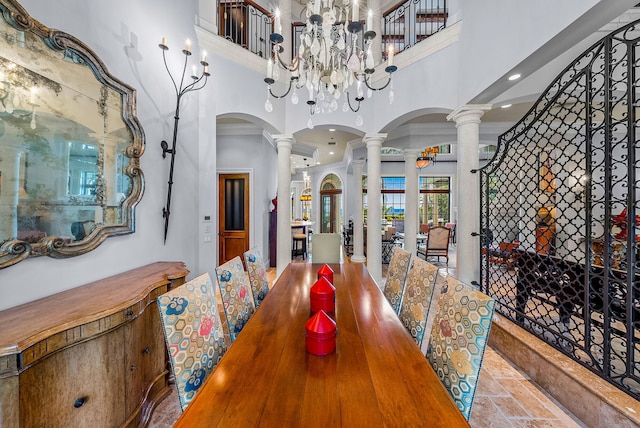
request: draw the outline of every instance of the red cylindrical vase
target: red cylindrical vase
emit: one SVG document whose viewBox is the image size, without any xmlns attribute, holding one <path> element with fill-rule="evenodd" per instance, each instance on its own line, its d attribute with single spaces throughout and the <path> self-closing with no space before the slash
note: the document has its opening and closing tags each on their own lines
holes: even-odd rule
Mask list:
<svg viewBox="0 0 640 428">
<path fill-rule="evenodd" d="M 336 338 L 337 330 L 335 321 L 328 316 L 326 312 L 321 310 L 306 322 L 306 348 L 309 353 L 320 356 L 331 354 L 336 350 Z"/>
<path fill-rule="evenodd" d="M 324 277 L 320 277 L 310 289 L 310 310 L 313 314 L 322 310 L 328 313 L 331 313 L 335 311 L 335 287 Z"/>
<path fill-rule="evenodd" d="M 319 280 L 321 277 L 325 277 L 333 286 L 334 283 L 334 278 L 333 276 L 334 272 L 332 268 L 327 264 L 325 264 L 318 270 L 317 275 Z"/>
</svg>

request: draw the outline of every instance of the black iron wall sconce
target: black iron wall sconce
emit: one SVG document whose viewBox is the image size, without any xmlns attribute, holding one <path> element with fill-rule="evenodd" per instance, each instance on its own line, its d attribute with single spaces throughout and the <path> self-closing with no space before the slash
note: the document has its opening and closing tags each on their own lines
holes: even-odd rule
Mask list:
<svg viewBox="0 0 640 428">
<path fill-rule="evenodd" d="M 162 50 L 164 65 L 173 83 L 176 94 L 176 106 L 174 118 L 173 139 L 171 149 L 165 140 L 161 141 L 162 153 L 162 157 L 166 158 L 167 153 L 171 154 L 171 159 L 168 184 L 168 190 L 166 204 L 163 208 L 162 215 L 165 220 L 164 229 L 164 242 L 166 243 L 170 213 L 170 209 L 173 179 L 174 164 L 176 152 L 176 147 L 181 99 L 187 93 L 199 90 L 205 86 L 210 75 L 208 68 L 209 64 L 206 61 L 206 52 L 202 52 L 202 58 L 200 62 L 203 68 L 201 74 L 197 76 L 197 66 L 193 64 L 193 71 L 191 76 L 192 82 L 187 84 L 189 78 L 185 83 L 185 78 L 189 56 L 191 56 L 191 44 L 188 38 L 182 51 L 185 56 L 183 69 L 179 84 L 177 84 L 166 62 L 166 51 L 169 49 L 167 45 L 167 40 L 164 36 L 159 46 Z"/>
</svg>

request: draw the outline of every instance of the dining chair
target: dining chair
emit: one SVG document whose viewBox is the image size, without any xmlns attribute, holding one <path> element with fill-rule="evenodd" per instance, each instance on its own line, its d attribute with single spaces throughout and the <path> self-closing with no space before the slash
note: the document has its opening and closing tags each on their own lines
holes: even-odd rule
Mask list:
<svg viewBox="0 0 640 428">
<path fill-rule="evenodd" d="M 269 290 L 269 285 L 263 260 L 260 251 L 254 248 L 244 252 L 244 257 L 250 284 L 253 296 L 254 304 L 257 309 Z"/>
<path fill-rule="evenodd" d="M 240 257 L 236 257 L 219 266 L 215 269 L 224 310 L 227 320 L 231 342 L 233 342 L 255 310 L 253 300 L 247 284 L 247 278 L 244 271 Z"/>
<path fill-rule="evenodd" d="M 430 307 L 435 288 L 438 268 L 432 264 L 418 258 L 414 258 L 413 263 L 407 275 L 406 283 L 399 316 L 400 319 L 418 345 L 421 346 L 423 339 Z"/>
<path fill-rule="evenodd" d="M 456 404 L 467 420 L 469 419 L 476 390 L 484 353 L 488 340 L 495 304 L 494 299 L 451 277 L 447 277 L 446 282 L 447 291 L 440 295 L 438 302 L 438 311 L 434 319 L 430 337 L 427 355 L 428 360 L 454 400 Z"/>
<path fill-rule="evenodd" d="M 381 252 L 382 262 L 383 264 L 390 263 L 390 259 L 393 249 L 397 242 L 396 228 L 392 226 L 388 226 L 384 232 L 382 239 L 381 246 L 382 244 Z"/>
<path fill-rule="evenodd" d="M 417 253 L 423 255 L 426 261 L 430 257 L 437 257 L 438 262 L 440 257 L 445 257 L 447 265 L 448 263 L 448 251 L 450 239 L 450 234 L 451 230 L 443 226 L 430 227 L 425 246 L 419 246 Z"/>
<path fill-rule="evenodd" d="M 334 233 L 315 233 L 311 240 L 311 259 L 313 263 L 340 263 L 341 239 L 340 234 Z"/>
<path fill-rule="evenodd" d="M 224 336 L 216 299 L 210 276 L 206 273 L 158 297 L 157 302 L 162 322 L 168 352 L 171 365 L 175 378 L 181 410 L 184 411 L 198 390 L 202 385 L 207 375 L 212 372 L 228 349 Z"/>
<path fill-rule="evenodd" d="M 445 226 L 446 228 L 450 229 L 450 242 L 455 245 L 456 243 L 456 223 L 448 222 L 450 223 L 446 223 Z"/>
<path fill-rule="evenodd" d="M 390 303 L 397 315 L 400 310 L 406 279 L 412 255 L 411 253 L 399 247 L 394 247 L 389 265 L 386 282 L 383 292 L 384 295 Z"/>
</svg>

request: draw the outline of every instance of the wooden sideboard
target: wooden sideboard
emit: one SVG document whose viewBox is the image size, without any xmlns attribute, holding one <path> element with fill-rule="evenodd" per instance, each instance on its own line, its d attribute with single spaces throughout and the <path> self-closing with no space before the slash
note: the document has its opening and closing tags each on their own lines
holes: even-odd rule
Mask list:
<svg viewBox="0 0 640 428">
<path fill-rule="evenodd" d="M 0 312 L 0 427 L 124 427 L 146 425 L 155 406 L 170 393 L 164 336 L 156 301 L 157 296 L 183 284 L 189 271 L 182 262 L 158 262 Z"/>
</svg>

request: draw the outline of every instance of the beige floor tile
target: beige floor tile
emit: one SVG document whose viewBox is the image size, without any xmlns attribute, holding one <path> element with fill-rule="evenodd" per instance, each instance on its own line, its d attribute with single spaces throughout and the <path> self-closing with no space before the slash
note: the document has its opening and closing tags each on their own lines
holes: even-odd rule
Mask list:
<svg viewBox="0 0 640 428">
<path fill-rule="evenodd" d="M 520 428 L 563 428 L 578 427 L 578 425 L 566 425 L 561 421 L 557 419 L 545 419 L 547 420 L 539 419 L 534 419 L 530 420 L 514 420 L 513 423 L 514 426 Z"/>
<path fill-rule="evenodd" d="M 526 407 L 527 411 L 532 418 L 543 419 L 555 419 L 559 410 L 553 411 L 543 403 L 547 402 L 553 404 L 548 398 L 544 397 L 544 401 L 541 401 L 536 397 L 528 386 L 533 381 L 525 380 L 501 379 L 499 382 L 502 387 L 507 390 L 510 396 L 514 398 L 517 402 Z"/>
<path fill-rule="evenodd" d="M 497 427 L 512 427 L 513 425 L 502 414 L 490 397 L 482 396 L 476 396 L 472 408 L 470 420 L 469 419 L 470 425 L 474 428 Z"/>
<path fill-rule="evenodd" d="M 530 403 L 522 403 L 523 405 L 522 407 L 518 401 L 511 396 L 507 396 L 505 397 L 489 397 L 493 402 L 501 411 L 505 417 L 510 418 L 531 418 L 531 416 L 527 410 L 523 406 L 526 406 Z"/>
<path fill-rule="evenodd" d="M 487 370 L 482 370 L 479 377 L 477 390 L 476 391 L 476 396 L 508 396 L 509 392 L 502 386 L 500 382 L 493 377 Z"/>
<path fill-rule="evenodd" d="M 527 379 L 527 376 L 499 354 L 490 348 L 488 348 L 483 359 L 483 369 L 485 369 L 496 379 L 502 378 L 517 379 Z"/>
</svg>

